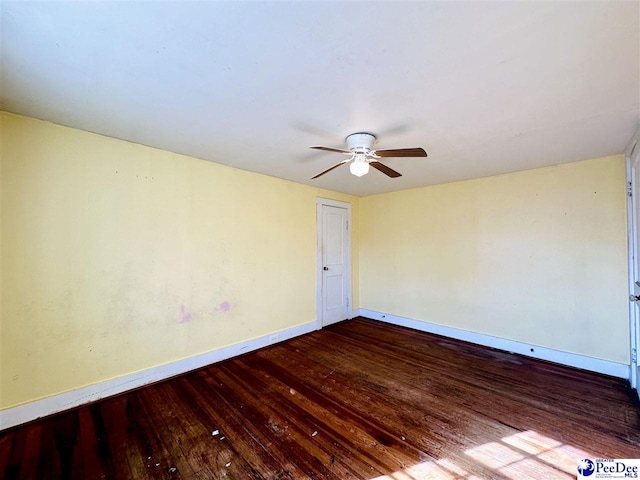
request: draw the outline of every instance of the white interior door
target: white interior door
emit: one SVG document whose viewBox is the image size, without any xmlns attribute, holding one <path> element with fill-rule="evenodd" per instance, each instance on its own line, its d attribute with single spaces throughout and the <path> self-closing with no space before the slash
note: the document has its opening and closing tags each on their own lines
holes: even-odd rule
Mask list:
<svg viewBox="0 0 640 480">
<path fill-rule="evenodd" d="M 334 201 L 318 199 L 318 257 L 319 283 L 320 289 L 318 303 L 320 326 L 326 326 L 349 318 L 350 308 L 350 265 L 351 261 L 350 250 L 350 205 Z"/>
<path fill-rule="evenodd" d="M 637 354 L 640 343 L 640 223 L 640 130 L 626 149 L 628 190 L 629 195 L 628 207 L 629 249 L 630 301 L 630 343 L 631 351 L 630 374 L 630 381 L 632 388 L 639 389 L 640 361 Z"/>
</svg>

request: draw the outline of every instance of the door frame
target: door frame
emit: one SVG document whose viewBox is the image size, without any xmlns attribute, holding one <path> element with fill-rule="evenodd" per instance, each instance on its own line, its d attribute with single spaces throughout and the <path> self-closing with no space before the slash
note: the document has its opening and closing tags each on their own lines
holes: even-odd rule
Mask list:
<svg viewBox="0 0 640 480">
<path fill-rule="evenodd" d="M 323 328 L 323 278 L 322 274 L 323 270 L 322 245 L 323 233 L 322 210 L 323 206 L 329 206 L 347 209 L 347 246 L 346 250 L 347 254 L 346 265 L 347 293 L 347 319 L 351 319 L 352 307 L 352 280 L 351 276 L 352 266 L 351 240 L 352 222 L 352 206 L 350 203 L 319 197 L 316 200 L 317 235 L 316 274 L 316 321 L 318 330 Z"/>
<path fill-rule="evenodd" d="M 640 185 L 636 185 L 634 181 L 634 171 L 632 155 L 638 156 L 640 152 L 640 128 L 631 140 L 625 151 L 626 180 L 627 184 L 627 212 L 628 258 L 629 296 L 634 295 L 636 291 L 635 279 L 636 273 L 636 257 L 640 255 L 637 232 L 640 227 L 637 220 L 640 214 L 637 210 L 636 198 L 640 193 Z M 640 369 L 638 362 L 639 333 L 638 328 L 638 318 L 640 314 L 635 302 L 630 299 L 629 304 L 630 367 L 629 372 L 629 380 L 631 387 L 637 391 L 640 391 L 639 379 Z M 640 167 L 640 158 L 637 165 Z"/>
</svg>

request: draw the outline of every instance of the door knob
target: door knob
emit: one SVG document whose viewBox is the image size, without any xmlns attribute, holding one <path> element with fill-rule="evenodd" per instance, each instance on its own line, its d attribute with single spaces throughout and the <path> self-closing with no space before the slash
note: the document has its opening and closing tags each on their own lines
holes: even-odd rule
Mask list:
<svg viewBox="0 0 640 480">
<path fill-rule="evenodd" d="M 326 266 L 324 266 L 323 269 L 324 271 L 328 271 L 330 269 Z"/>
</svg>

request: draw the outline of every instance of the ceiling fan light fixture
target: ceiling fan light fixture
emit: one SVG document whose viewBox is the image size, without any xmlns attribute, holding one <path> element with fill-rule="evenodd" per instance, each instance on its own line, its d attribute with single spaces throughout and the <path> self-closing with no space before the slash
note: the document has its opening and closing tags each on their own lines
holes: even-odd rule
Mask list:
<svg viewBox="0 0 640 480">
<path fill-rule="evenodd" d="M 396 178 L 402 176 L 400 173 L 380 162 L 379 159 L 387 158 L 410 157 L 427 157 L 426 151 L 422 148 L 405 148 L 395 149 L 373 150 L 374 145 L 376 142 L 376 137 L 369 133 L 362 132 L 349 135 L 346 139 L 348 150 L 339 148 L 320 146 L 313 146 L 309 148 L 325 151 L 339 153 L 350 157 L 311 177 L 312 180 L 317 178 L 345 164 L 350 163 L 350 172 L 354 175 L 360 177 L 368 173 L 370 164 L 377 170 L 391 178 Z"/>
<path fill-rule="evenodd" d="M 369 163 L 364 160 L 356 159 L 351 162 L 350 167 L 350 172 L 357 177 L 361 177 L 369 172 Z"/>
</svg>

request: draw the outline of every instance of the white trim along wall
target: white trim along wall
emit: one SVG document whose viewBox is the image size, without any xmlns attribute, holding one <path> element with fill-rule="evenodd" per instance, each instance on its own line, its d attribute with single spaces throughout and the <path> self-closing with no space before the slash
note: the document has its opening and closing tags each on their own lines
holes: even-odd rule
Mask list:
<svg viewBox="0 0 640 480">
<path fill-rule="evenodd" d="M 102 382 L 63 393 L 0 411 L 0 431 L 53 414 L 154 383 L 230 358 L 243 354 L 311 332 L 317 329 L 317 324 L 314 320 L 300 325 L 199 355 Z"/>
<path fill-rule="evenodd" d="M 103 382 L 0 411 L 0 430 L 9 428 L 53 414 L 154 383 L 230 358 L 308 333 L 318 329 L 318 322 L 313 321 L 193 357 Z M 629 365 L 622 364 L 556 350 L 435 324 L 364 309 L 351 310 L 351 318 L 361 316 L 391 324 L 464 341 L 559 364 L 625 379 L 629 379 Z"/>
<path fill-rule="evenodd" d="M 635 178 L 637 171 L 640 154 L 638 150 L 640 139 L 640 128 L 631 140 L 625 151 L 625 160 L 627 189 L 627 224 L 628 246 L 628 272 L 630 301 L 629 306 L 630 363 L 629 380 L 631 386 L 636 392 L 640 391 L 639 381 L 640 371 L 640 359 L 638 359 L 638 348 L 640 341 L 640 333 L 638 329 L 638 307 L 637 302 L 631 301 L 632 297 L 638 294 L 638 264 L 637 257 L 639 248 L 638 241 L 638 219 L 640 214 L 637 210 L 638 202 L 638 195 L 640 195 L 640 186 L 636 184 Z"/>
<path fill-rule="evenodd" d="M 625 379 L 629 379 L 629 365 L 614 362 L 561 351 L 492 336 L 407 318 L 364 309 L 360 309 L 354 312 L 354 316 L 361 316 L 400 326 L 464 341 L 534 358 L 548 361 L 563 365 Z"/>
</svg>

